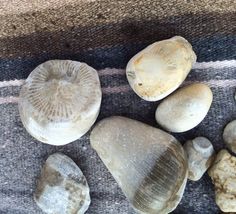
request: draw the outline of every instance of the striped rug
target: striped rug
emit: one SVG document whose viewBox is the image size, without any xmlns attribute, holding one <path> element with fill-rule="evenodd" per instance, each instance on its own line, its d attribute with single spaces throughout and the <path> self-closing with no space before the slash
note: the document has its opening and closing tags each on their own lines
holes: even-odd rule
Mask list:
<svg viewBox="0 0 236 214">
<path fill-rule="evenodd" d="M 20 120 L 17 104 L 20 88 L 29 74 L 37 65 L 51 59 L 67 59 L 85 62 L 93 67 L 98 71 L 102 86 L 103 96 L 101 110 L 98 120 L 113 115 L 120 115 L 135 119 L 151 125 L 157 127 L 154 116 L 156 107 L 160 102 L 147 102 L 139 98 L 130 88 L 127 81 L 124 68 L 131 57 L 149 44 L 178 35 L 185 37 L 192 45 L 197 57 L 197 61 L 183 85 L 195 82 L 202 82 L 207 84 L 211 87 L 214 97 L 212 106 L 207 116 L 199 126 L 187 132 L 175 135 L 181 143 L 198 136 L 204 136 L 210 139 L 217 151 L 225 147 L 222 137 L 223 128 L 230 121 L 236 118 L 236 104 L 235 100 L 236 80 L 236 10 L 235 3 L 231 0 L 173 0 L 169 1 L 163 0 L 65 0 L 0 0 L 0 150 L 0 214 L 42 214 L 41 210 L 36 206 L 33 200 L 33 194 L 42 164 L 50 154 L 60 151 L 66 154 L 76 162 L 85 174 L 90 187 L 92 202 L 87 214 L 135 214 L 115 181 L 104 165 L 90 146 L 88 133 L 80 139 L 70 144 L 60 147 L 51 146 L 38 142 L 27 133 Z M 221 213 L 214 200 L 214 189 L 209 176 L 205 175 L 200 181 L 196 182 L 189 181 L 182 200 L 173 214 L 216 214 Z"/>
</svg>

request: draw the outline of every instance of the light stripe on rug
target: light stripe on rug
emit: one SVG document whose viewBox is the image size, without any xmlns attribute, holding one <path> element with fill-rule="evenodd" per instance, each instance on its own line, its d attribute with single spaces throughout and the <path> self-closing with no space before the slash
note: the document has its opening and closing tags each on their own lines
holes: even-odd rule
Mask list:
<svg viewBox="0 0 236 214">
<path fill-rule="evenodd" d="M 208 85 L 209 87 L 214 88 L 232 88 L 236 87 L 236 79 L 234 80 L 218 80 L 200 81 L 187 81 L 183 83 L 183 86 L 188 85 L 194 83 L 204 83 Z M 125 93 L 132 91 L 131 87 L 128 85 L 121 85 L 123 86 L 110 87 L 106 87 L 102 88 L 102 93 L 106 95 L 108 94 L 112 94 Z M 18 101 L 18 97 L 14 97 L 11 96 L 7 97 L 0 97 L 0 104 L 15 103 L 19 102 Z"/>
<path fill-rule="evenodd" d="M 236 60 L 224 60 L 226 61 L 205 62 L 197 63 L 196 62 L 192 69 L 197 69 L 204 71 L 204 69 L 212 68 L 219 69 L 224 68 L 235 67 L 236 69 Z M 213 88 L 229 88 L 236 87 L 236 79 L 215 80 L 213 79 L 214 80 L 202 81 L 185 81 L 182 85 L 187 85 L 193 83 L 199 82 L 204 83 L 208 85 Z M 109 94 L 126 93 L 132 90 L 128 84 L 125 85 L 112 87 L 103 87 L 102 90 L 103 94 Z M 99 76 L 104 76 L 121 75 L 125 75 L 125 70 L 123 69 L 107 68 L 98 71 Z M 26 80 L 21 79 L 17 80 L 16 78 L 15 80 L 5 81 L 1 81 L 0 84 L 0 88 L 13 86 L 11 87 L 14 87 L 21 86 L 24 82 Z M 0 97 L 0 104 L 13 103 L 17 103 L 18 101 L 18 97 L 9 96 L 7 97 Z"/>
</svg>

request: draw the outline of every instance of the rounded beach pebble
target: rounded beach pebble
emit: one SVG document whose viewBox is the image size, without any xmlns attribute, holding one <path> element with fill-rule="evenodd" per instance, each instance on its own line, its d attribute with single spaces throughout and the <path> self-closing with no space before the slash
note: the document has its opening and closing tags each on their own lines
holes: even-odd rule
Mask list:
<svg viewBox="0 0 236 214">
<path fill-rule="evenodd" d="M 223 138 L 227 146 L 232 152 L 236 153 L 236 120 L 234 120 L 227 124 L 227 125 L 224 130 L 223 134 Z"/>
<path fill-rule="evenodd" d="M 157 123 L 161 125 L 165 129 L 172 132 L 184 132 L 189 130 L 193 128 L 199 124 L 203 120 L 207 114 L 210 108 L 213 99 L 213 95 L 211 89 L 207 85 L 199 83 L 195 83 L 182 88 L 177 91 L 168 97 L 158 106 L 155 114 Z"/>
<path fill-rule="evenodd" d="M 199 180 L 207 170 L 210 166 L 214 158 L 214 150 L 213 146 L 209 140 L 207 138 L 203 137 L 198 137 L 196 138 L 188 141 L 184 144 L 184 148 L 187 155 L 188 163 L 188 171 L 189 169 L 188 179 L 195 181 Z"/>
<path fill-rule="evenodd" d="M 89 189 L 86 179 L 82 172 L 79 168 L 70 158 L 65 155 L 58 153 L 56 153 L 50 156 L 49 156 L 42 170 L 41 175 L 38 181 L 37 188 L 34 197 L 36 203 L 45 213 L 50 214 L 81 214 L 85 213 L 88 208 L 90 204 L 90 200 Z"/>
</svg>

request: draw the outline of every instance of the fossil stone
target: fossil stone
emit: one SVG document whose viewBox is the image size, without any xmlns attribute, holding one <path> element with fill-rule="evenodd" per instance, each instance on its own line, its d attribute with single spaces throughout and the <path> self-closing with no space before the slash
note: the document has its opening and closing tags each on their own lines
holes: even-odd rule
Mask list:
<svg viewBox="0 0 236 214">
<path fill-rule="evenodd" d="M 182 88 L 177 91 L 161 102 L 156 111 L 156 119 L 159 124 L 164 128 L 169 131 L 174 132 L 184 132 L 189 130 L 193 128 L 199 124 L 204 118 L 207 114 L 210 108 L 213 98 L 212 91 L 207 85 L 199 83 L 195 83 Z"/>
<path fill-rule="evenodd" d="M 51 60 L 40 65 L 34 69 L 26 80 L 24 85 L 20 91 L 19 110 L 22 122 L 29 133 L 38 140 L 42 142 L 54 145 L 64 145 L 78 139 L 88 131 L 95 121 L 99 113 L 101 101 L 101 88 L 99 78 L 96 70 L 84 63 L 68 60 Z"/>
<path fill-rule="evenodd" d="M 38 181 L 37 188 L 34 197 L 36 203 L 45 213 L 50 214 L 81 214 L 85 213 L 88 208 L 90 204 L 90 200 L 89 189 L 86 179 L 83 174 L 79 168 L 70 158 L 65 155 L 58 153 L 49 156 L 42 170 L 40 178 Z"/>
<path fill-rule="evenodd" d="M 171 93 L 179 87 L 182 83 L 190 71 L 193 65 L 196 61 L 196 56 L 194 52 L 190 43 L 184 38 L 179 36 L 176 36 L 165 40 L 153 43 L 141 51 L 131 58 L 127 65 L 126 69 L 126 73 L 128 81 L 130 85 L 136 94 L 145 100 L 150 101 L 156 101 L 162 99 Z"/>
<path fill-rule="evenodd" d="M 223 138 L 227 146 L 232 152 L 236 153 L 236 120 L 234 120 L 227 124 L 227 125 L 224 130 L 223 134 Z"/>
<path fill-rule="evenodd" d="M 99 122 L 92 131 L 90 138 L 91 144 L 113 176 L 136 211 L 143 214 L 161 214 L 168 213 L 175 209 L 182 197 L 186 183 L 188 170 L 187 169 L 187 162 L 185 153 L 180 143 L 172 136 L 161 130 L 137 121 L 122 117 L 110 117 Z"/>
<path fill-rule="evenodd" d="M 188 168 L 189 172 L 188 177 L 191 180 L 196 181 L 200 179 L 210 166 L 212 162 L 214 159 L 214 150 L 213 146 L 209 140 L 207 138 L 203 137 L 198 137 L 196 138 L 188 141 L 184 144 L 184 148 L 187 155 L 188 163 Z"/>
<path fill-rule="evenodd" d="M 224 212 L 236 212 L 236 157 L 230 155 L 228 151 L 226 150 L 221 150 L 217 155 L 217 156 L 212 166 L 208 171 L 209 175 L 211 178 L 215 186 L 215 194 L 216 202 L 220 209 Z"/>
</svg>

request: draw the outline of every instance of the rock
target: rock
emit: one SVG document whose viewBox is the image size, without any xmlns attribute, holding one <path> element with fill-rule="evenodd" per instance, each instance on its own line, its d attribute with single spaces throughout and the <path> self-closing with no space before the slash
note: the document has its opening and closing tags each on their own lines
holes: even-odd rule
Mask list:
<svg viewBox="0 0 236 214">
<path fill-rule="evenodd" d="M 188 173 L 186 155 L 181 145 L 174 137 L 163 131 L 134 120 L 122 117 L 110 117 L 99 122 L 92 131 L 90 138 L 91 144 L 113 176 L 134 208 L 138 213 L 147 214 L 152 213 L 165 214 L 170 212 L 176 208 L 182 197 L 185 187 Z"/>
<path fill-rule="evenodd" d="M 184 148 L 187 155 L 188 163 L 188 171 L 189 169 L 188 179 L 195 181 L 199 180 L 211 165 L 213 160 L 214 160 L 214 149 L 211 143 L 207 138 L 203 137 L 198 137 L 196 138 L 188 141 L 184 144 Z"/>
<path fill-rule="evenodd" d="M 168 97 L 163 101 L 160 104 L 157 108 L 156 113 L 156 118 L 157 122 L 164 128 L 169 131 L 174 132 L 184 132 L 189 130 L 193 128 L 199 124 L 204 118 L 207 114 L 210 108 L 213 98 L 212 92 L 208 86 L 204 84 L 199 83 L 195 83 L 187 86 L 180 89 L 176 92 Z"/>
<path fill-rule="evenodd" d="M 22 122 L 27 131 L 38 140 L 45 143 L 53 145 L 64 145 L 76 140 L 85 134 L 91 127 L 96 120 L 99 113 L 101 101 L 101 88 L 99 78 L 96 70 L 84 63 L 68 60 L 50 60 L 39 65 L 32 71 L 26 80 L 20 92 L 19 103 L 19 111 Z"/>
<path fill-rule="evenodd" d="M 227 124 L 227 125 L 224 130 L 223 134 L 223 138 L 227 146 L 232 152 L 236 153 L 236 120 L 234 120 Z"/>
<path fill-rule="evenodd" d="M 215 186 L 216 203 L 223 212 L 236 212 L 236 157 L 230 155 L 228 151 L 226 150 L 221 150 L 217 155 L 216 159 L 215 159 L 214 163 L 208 172 Z"/>
<path fill-rule="evenodd" d="M 86 179 L 83 174 L 79 168 L 70 158 L 65 155 L 58 153 L 49 156 L 41 172 L 41 176 L 38 182 L 36 191 L 34 195 L 34 198 L 37 204 L 45 213 L 50 214 L 83 214 L 88 208 L 90 204 L 90 200 L 89 189 Z"/>
<path fill-rule="evenodd" d="M 179 36 L 176 36 L 169 39 L 153 43 L 140 52 L 130 59 L 127 65 L 126 69 L 126 73 L 128 81 L 130 85 L 136 94 L 145 100 L 150 101 L 156 101 L 162 99 L 171 93 L 179 87 L 182 83 L 190 71 L 193 65 L 196 61 L 196 56 L 194 52 L 190 43 L 184 38 Z"/>
</svg>

